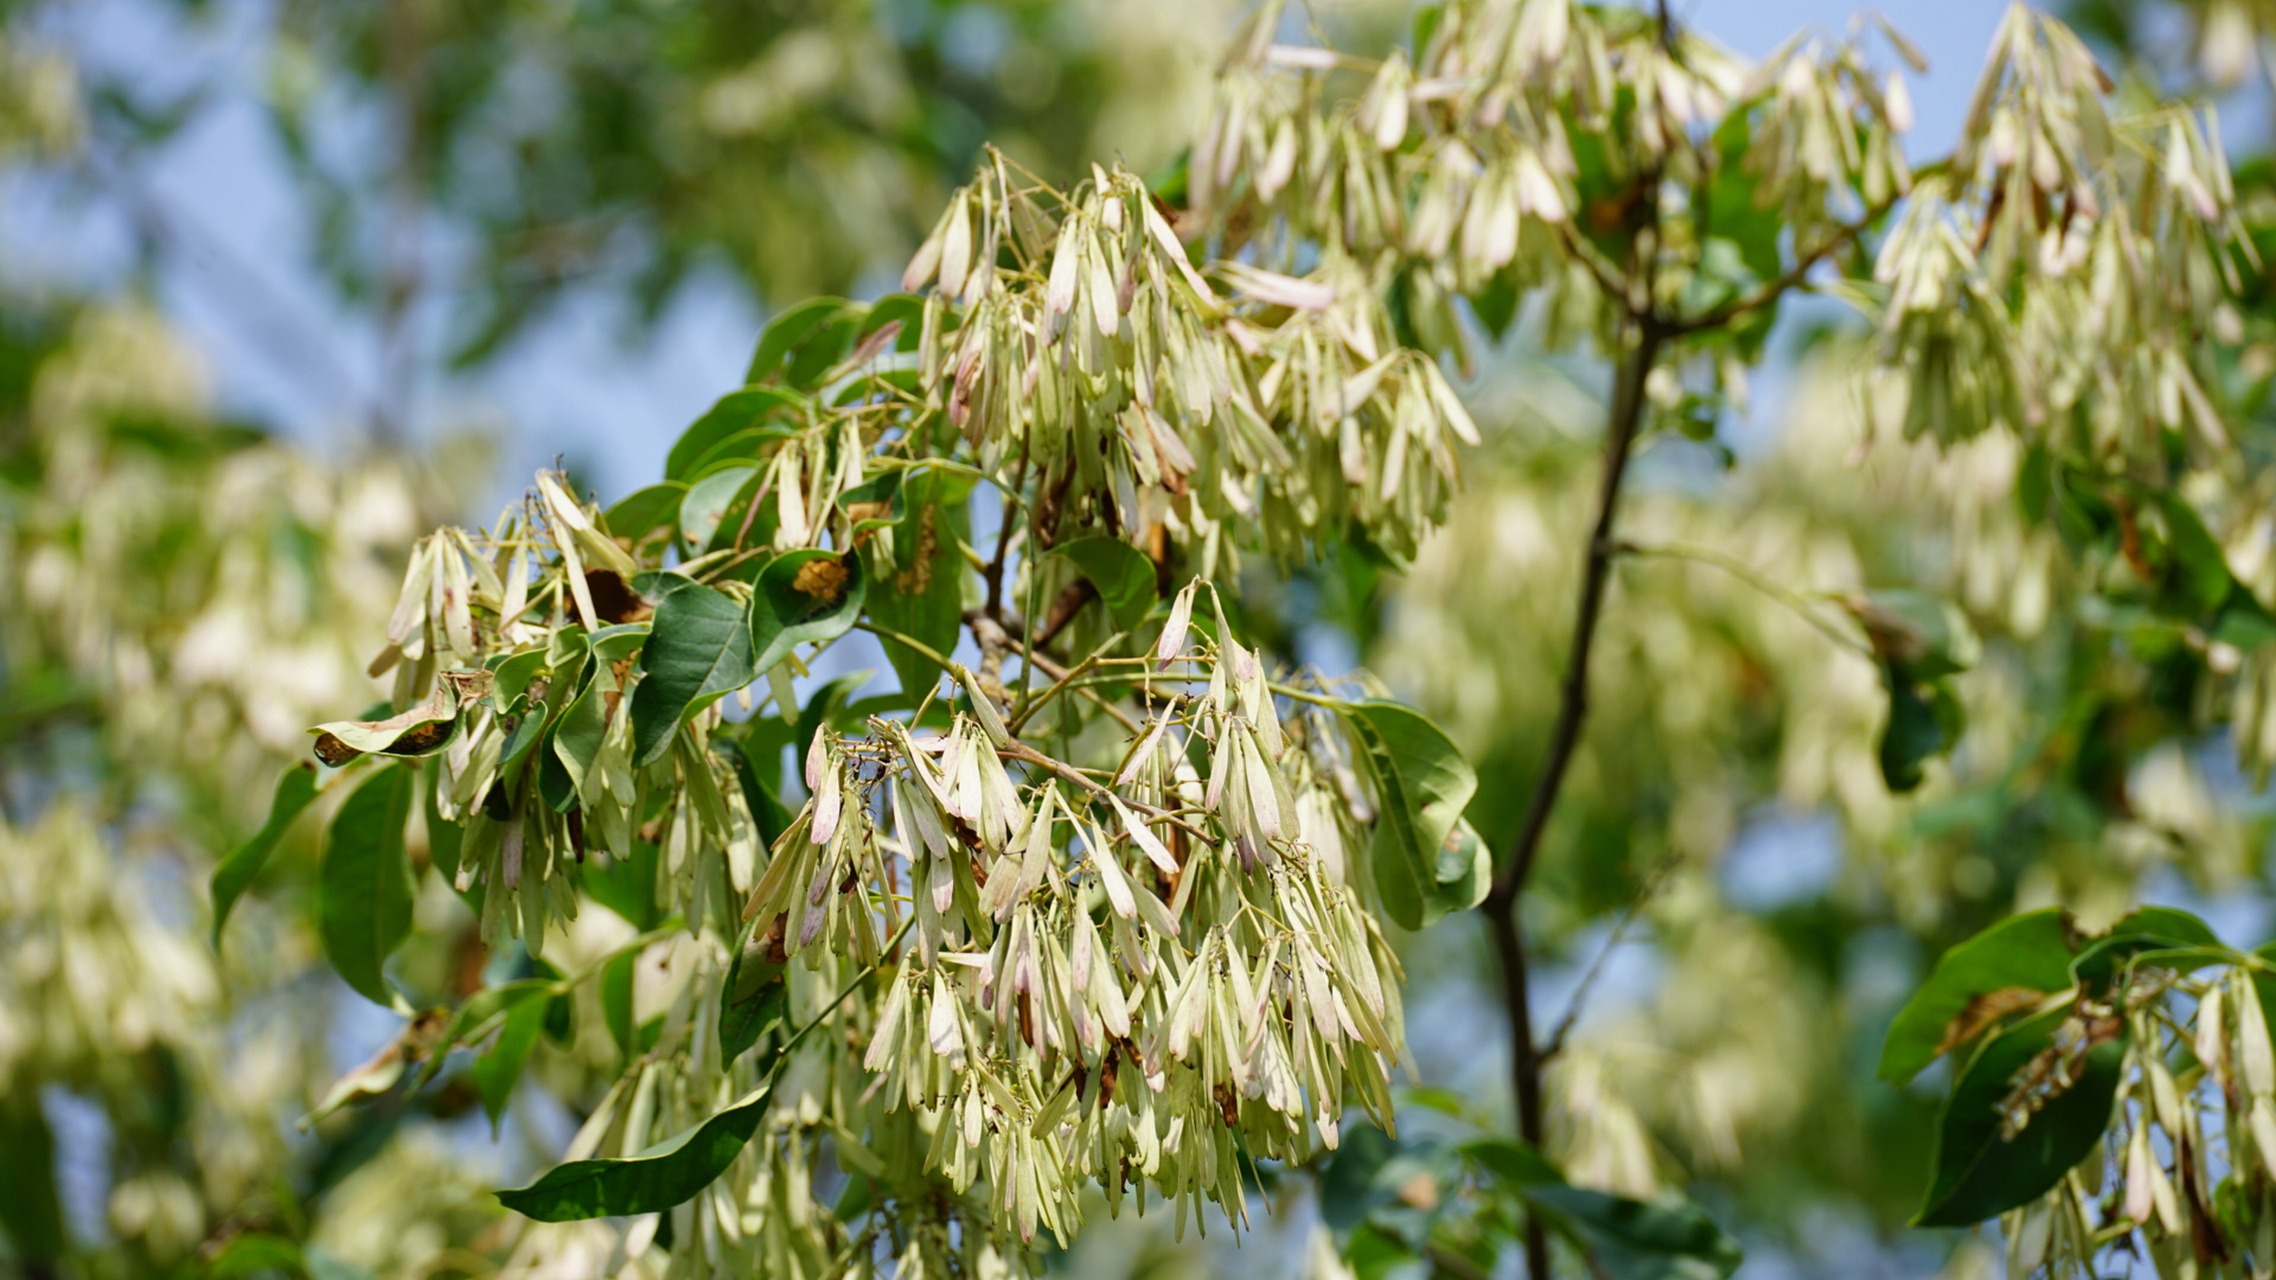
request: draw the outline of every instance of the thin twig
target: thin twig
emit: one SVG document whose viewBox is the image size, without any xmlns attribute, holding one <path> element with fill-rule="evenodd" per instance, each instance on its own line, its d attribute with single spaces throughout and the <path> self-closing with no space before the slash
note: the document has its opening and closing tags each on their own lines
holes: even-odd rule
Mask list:
<svg viewBox="0 0 2276 1280">
<path fill-rule="evenodd" d="M 1567 1010 L 1537 1056 L 1539 1062 L 1546 1064 L 1561 1052 L 1585 1007 L 1588 997 L 1611 956 L 1624 942 L 1626 933 L 1680 860 L 1672 855 L 1663 859 L 1616 922 L 1605 943 L 1583 975 L 1568 1003 Z"/>
<path fill-rule="evenodd" d="M 1791 269 L 1775 279 L 1742 296 L 1697 316 L 1671 319 L 1666 326 L 1668 335 L 1678 337 L 1725 327 L 1736 319 L 1774 303 L 1786 293 L 1806 282 L 1807 275 L 1822 262 L 1854 241 L 1892 207 L 1891 202 L 1885 202 L 1870 210 L 1857 223 L 1845 225 L 1812 251 L 1802 256 Z"/>
<path fill-rule="evenodd" d="M 1616 552 L 1628 556 L 1677 559 L 1699 563 L 1720 569 L 1782 604 L 1834 643 L 1870 659 L 1877 657 L 1870 644 L 1839 630 L 1810 608 L 1807 598 L 1764 577 L 1744 561 L 1710 546 L 1685 542 L 1643 544 L 1622 540 L 1616 544 Z"/>
</svg>

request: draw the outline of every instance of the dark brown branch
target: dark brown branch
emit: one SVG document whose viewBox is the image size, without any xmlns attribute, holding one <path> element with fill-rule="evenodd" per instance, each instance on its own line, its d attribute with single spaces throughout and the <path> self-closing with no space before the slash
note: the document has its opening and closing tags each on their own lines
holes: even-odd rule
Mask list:
<svg viewBox="0 0 2276 1280">
<path fill-rule="evenodd" d="M 1588 677 L 1594 640 L 1617 546 L 1613 534 L 1619 494 L 1642 416 L 1645 382 L 1666 337 L 1656 318 L 1639 320 L 1635 344 L 1620 363 L 1608 424 L 1604 470 L 1600 484 L 1597 515 L 1585 553 L 1580 600 L 1575 620 L 1570 663 L 1564 682 L 1558 719 L 1522 824 L 1480 909 L 1490 914 L 1505 914 L 1513 905 L 1532 869 L 1550 814 L 1577 745 L 1588 705 Z"/>
<path fill-rule="evenodd" d="M 1665 326 L 1668 336 L 1682 336 L 1721 328 L 1744 316 L 1774 303 L 1787 293 L 1804 283 L 1809 273 L 1825 260 L 1853 242 L 1892 206 L 1886 203 L 1871 210 L 1857 223 L 1844 225 L 1823 243 L 1801 257 L 1793 267 L 1777 278 L 1738 298 L 1694 317 L 1672 319 Z"/>
<path fill-rule="evenodd" d="M 1562 783 L 1578 746 L 1587 711 L 1590 659 L 1617 546 L 1613 533 L 1620 490 L 1642 418 L 1646 381 L 1667 335 L 1658 318 L 1648 311 L 1634 318 L 1635 343 L 1619 362 L 1609 414 L 1596 520 L 1586 548 L 1569 665 L 1551 741 L 1521 825 L 1480 908 L 1487 917 L 1503 986 L 1504 1006 L 1511 1033 L 1511 1070 L 1520 1136 L 1538 1149 L 1545 1135 L 1541 1085 L 1541 1058 L 1536 1048 L 1530 1014 L 1526 955 L 1516 905 L 1533 867 Z M 1550 1280 L 1547 1231 L 1537 1220 L 1528 1219 L 1526 1239 L 1528 1274 L 1533 1280 Z"/>
</svg>

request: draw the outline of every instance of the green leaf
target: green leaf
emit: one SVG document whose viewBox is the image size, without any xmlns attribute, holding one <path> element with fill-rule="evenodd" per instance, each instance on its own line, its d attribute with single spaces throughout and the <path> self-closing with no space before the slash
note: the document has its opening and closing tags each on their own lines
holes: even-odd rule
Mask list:
<svg viewBox="0 0 2276 1280">
<path fill-rule="evenodd" d="M 2056 907 L 2010 917 L 1947 951 L 1936 964 L 1929 977 L 1898 1014 L 1887 1035 L 1877 1073 L 1892 1084 L 1904 1085 L 1938 1056 L 1948 1031 L 1978 999 L 2015 988 L 2050 994 L 2071 986 L 2072 938 L 2066 912 Z"/>
<path fill-rule="evenodd" d="M 556 1166 L 527 1187 L 498 1191 L 502 1205 L 537 1221 L 556 1222 L 660 1212 L 687 1201 L 723 1174 L 754 1133 L 771 1098 L 771 1082 L 691 1129 L 628 1158 L 572 1161 Z"/>
<path fill-rule="evenodd" d="M 751 466 L 733 466 L 714 472 L 694 482 L 689 488 L 680 508 L 679 523 L 682 536 L 690 546 L 701 548 L 708 545 L 720 529 L 726 512 L 739 492 L 759 475 L 759 469 Z"/>
<path fill-rule="evenodd" d="M 1485 1138 L 1464 1143 L 1460 1148 L 1461 1153 L 1508 1186 L 1521 1187 L 1543 1184 L 1562 1184 L 1567 1180 L 1559 1169 L 1528 1142 L 1501 1138 Z"/>
<path fill-rule="evenodd" d="M 728 393 L 684 431 L 668 454 L 665 467 L 665 480 L 692 483 L 699 478 L 703 464 L 720 460 L 709 456 L 730 439 L 749 432 L 753 440 L 787 437 L 804 421 L 809 405 L 804 396 L 779 388 L 748 387 Z M 766 423 L 765 419 L 778 414 L 793 421 L 774 424 Z M 610 520 L 612 532 L 626 533 Z M 755 447 L 743 456 L 759 456 Z"/>
<path fill-rule="evenodd" d="M 740 542 L 745 549 L 766 547 L 774 537 L 779 525 L 778 505 L 766 499 L 772 483 L 770 470 L 762 467 L 751 471 L 724 504 L 721 517 L 701 548 L 705 553 L 734 548 Z M 758 564 L 755 556 L 749 568 L 755 572 Z M 748 580 L 749 574 L 737 574 L 743 580 Z M 734 473 L 741 474 L 744 468 L 734 468 Z"/>
<path fill-rule="evenodd" d="M 404 842 L 414 774 L 407 766 L 384 767 L 349 796 L 331 823 L 319 874 L 319 928 L 325 952 L 340 975 L 356 992 L 384 1006 L 397 1001 L 382 972 L 384 962 L 409 934 L 414 884 Z"/>
<path fill-rule="evenodd" d="M 2094 1045 L 2086 1054 L 2072 1085 L 2045 1102 L 2012 1139 L 2002 1136 L 2001 1105 L 2013 1091 L 2012 1078 L 2054 1043 L 2055 1032 L 2072 1011 L 2057 1007 L 2001 1032 L 1982 1047 L 1957 1081 L 1940 1121 L 1933 1184 L 1913 1225 L 1965 1227 L 2034 1201 L 2054 1187 L 2068 1171 L 2096 1152 L 2112 1116 L 2115 1096 L 2123 1070 L 2125 1036 Z"/>
<path fill-rule="evenodd" d="M 720 697 L 751 682 L 758 672 L 751 660 L 752 638 L 744 610 L 732 597 L 684 577 L 668 589 L 659 603 L 640 662 L 642 677 L 635 685 L 631 701 L 634 761 L 642 767 L 662 757 L 682 723 Z"/>
<path fill-rule="evenodd" d="M 904 472 L 894 499 L 901 509 L 893 524 L 893 564 L 884 565 L 873 555 L 874 576 L 865 605 L 876 624 L 907 636 L 946 656 L 959 640 L 966 571 L 961 538 L 965 523 L 964 506 L 974 484 L 970 476 L 928 468 Z M 911 647 L 889 639 L 882 644 L 904 692 L 916 699 L 940 681 L 943 669 Z"/>
<path fill-rule="evenodd" d="M 1094 536 L 1075 539 L 1052 548 L 1051 554 L 1068 558 L 1094 587 L 1111 614 L 1118 630 L 1128 630 L 1139 624 L 1158 598 L 1156 566 L 1140 551 L 1117 538 Z"/>
<path fill-rule="evenodd" d="M 200 1274 L 207 1280 L 234 1280 L 238 1277 L 283 1271 L 294 1275 L 306 1270 L 302 1247 L 286 1237 L 259 1231 L 244 1231 L 231 1236 L 226 1244 L 206 1262 Z"/>
<path fill-rule="evenodd" d="M 1883 683 L 1889 695 L 1890 711 L 1879 742 L 1878 755 L 1885 783 L 1894 792 L 1908 792 L 1918 787 L 1925 778 L 1924 764 L 1928 759 L 1946 754 L 1955 746 L 1965 724 L 1961 705 L 1944 680 L 1916 680 L 1911 669 L 1894 662 L 1883 662 Z"/>
<path fill-rule="evenodd" d="M 1741 1247 L 1696 1206 L 1674 1197 L 1648 1202 L 1570 1186 L 1560 1170 L 1528 1142 L 1489 1137 L 1461 1144 L 1460 1152 L 1588 1254 L 1594 1273 L 1629 1280 L 1721 1280 L 1734 1272 L 1742 1260 Z"/>
<path fill-rule="evenodd" d="M 62 1258 L 70 1246 L 56 1185 L 54 1140 L 36 1091 L 19 1089 L 12 1098 L 0 1099 L 0 1151 L 7 1154 L 0 1162 L 0 1226 L 13 1253 L 27 1263 L 51 1263 Z"/>
<path fill-rule="evenodd" d="M 305 760 L 288 768 L 275 785 L 270 813 L 261 828 L 222 859 L 211 876 L 211 896 L 213 907 L 212 941 L 217 950 L 220 946 L 224 926 L 234 905 L 261 870 L 290 825 L 317 796 L 317 777 L 314 765 Z"/>
<path fill-rule="evenodd" d="M 2096 992 L 2106 986 L 2122 963 L 2144 952 L 2159 952 L 2159 966 L 2186 972 L 2209 963 L 2229 961 L 2228 951 L 2210 927 L 2191 913 L 2167 907 L 2149 906 L 2138 909 L 2114 924 L 2109 931 L 2081 949 L 2071 968 L 2074 979 Z M 2187 951 L 2193 953 L 2186 959 L 2172 953 Z"/>
<path fill-rule="evenodd" d="M 1980 657 L 1982 644 L 1965 617 L 1951 602 L 1931 594 L 1907 588 L 1872 591 L 1843 602 L 1864 629 L 1878 658 L 1902 668 L 1912 681 L 1930 681 L 1971 668 Z"/>
<path fill-rule="evenodd" d="M 536 994 L 534 990 L 524 994 L 511 1008 L 492 1045 L 477 1058 L 474 1068 L 476 1085 L 495 1138 L 502 1117 L 531 1050 L 545 1023 L 548 1000 L 530 997 Z"/>
<path fill-rule="evenodd" d="M 722 1071 L 753 1046 L 760 1036 L 783 1019 L 788 989 L 783 977 L 783 967 L 751 953 L 747 946 L 737 954 L 723 987 L 719 1027 Z"/>
<path fill-rule="evenodd" d="M 637 491 L 614 504 L 603 514 L 602 521 L 609 534 L 628 539 L 636 545 L 658 529 L 675 527 L 678 514 L 689 486 L 677 481 L 666 481 Z"/>
<path fill-rule="evenodd" d="M 1657 1202 L 1640 1201 L 1558 1183 L 1535 1183 L 1518 1186 L 1517 1194 L 1583 1247 L 1598 1274 L 1621 1280 L 1723 1280 L 1735 1272 L 1743 1260 L 1742 1248 L 1699 1207 L 1674 1198 Z"/>
<path fill-rule="evenodd" d="M 545 671 L 548 655 L 544 648 L 533 648 L 504 656 L 493 669 L 492 689 L 489 698 L 493 708 L 501 713 L 510 711 L 515 700 L 523 694 L 536 677 Z"/>
<path fill-rule="evenodd" d="M 822 370 L 837 363 L 859 323 L 858 306 L 840 298 L 818 296 L 784 310 L 766 326 L 745 376 L 745 384 L 756 384 L 783 372 L 786 360 L 796 369 L 819 364 Z M 799 385 L 799 378 L 790 377 L 791 385 Z M 806 352 L 810 346 L 816 351 L 810 358 Z"/>
<path fill-rule="evenodd" d="M 866 582 L 857 555 L 843 555 L 822 548 L 792 551 L 770 561 L 757 579 L 751 605 L 749 629 L 751 647 L 757 651 L 755 674 L 770 670 L 801 643 L 824 643 L 846 633 L 860 616 L 866 596 Z"/>
<path fill-rule="evenodd" d="M 604 1025 L 622 1055 L 628 1060 L 637 1052 L 633 999 L 634 983 L 639 952 L 632 948 L 612 957 L 603 968 L 598 985 Z"/>
<path fill-rule="evenodd" d="M 1340 704 L 1373 776 L 1379 801 L 1372 856 L 1377 886 L 1388 914 L 1403 928 L 1417 931 L 1452 911 L 1477 905 L 1491 876 L 1477 876 L 1475 832 L 1459 835 L 1456 824 L 1476 787 L 1475 771 L 1448 737 L 1425 716 L 1396 702 L 1372 700 Z M 1463 847 L 1442 860 L 1442 848 L 1451 838 Z M 1442 865 L 1455 871 L 1451 879 L 1441 880 Z"/>
<path fill-rule="evenodd" d="M 2170 616 L 2196 619 L 2215 612 L 2227 599 L 2236 585 L 2219 544 L 2210 534 L 2192 506 L 2178 495 L 2161 492 L 2154 497 L 2165 527 L 2165 547 L 2170 562 L 2163 582 L 2159 584 L 2159 608 Z"/>
</svg>

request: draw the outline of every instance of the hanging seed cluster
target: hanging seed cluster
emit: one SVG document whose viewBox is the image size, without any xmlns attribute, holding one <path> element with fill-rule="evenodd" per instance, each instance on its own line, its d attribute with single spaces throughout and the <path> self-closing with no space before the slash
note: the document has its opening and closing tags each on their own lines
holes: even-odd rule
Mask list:
<svg viewBox="0 0 2276 1280">
<path fill-rule="evenodd" d="M 996 1228 L 1028 1241 L 1041 1228 L 1071 1240 L 1085 1187 L 1100 1185 L 1111 1209 L 1149 1188 L 1178 1204 L 1179 1221 L 1206 1200 L 1245 1220 L 1239 1153 L 1294 1161 L 1336 1145 L 1347 1095 L 1390 1124 L 1388 1067 L 1402 1043 L 1398 964 L 1353 889 L 1334 875 L 1364 805 L 1334 711 L 1309 705 L 1285 724 L 1258 659 L 1228 637 L 1187 658 L 1173 623 L 1161 666 L 1195 663 L 1209 670 L 1206 694 L 1165 699 L 1107 782 L 1041 757 L 1009 738 L 984 701 L 944 732 L 919 737 L 898 721 L 876 720 L 860 739 L 819 735 L 805 765 L 812 796 L 776 849 L 745 910 L 758 949 L 816 966 L 872 956 L 905 912 L 892 888 L 905 879 L 915 952 L 886 989 L 862 1060 L 888 1108 L 907 1111 L 928 1139 L 922 1161 L 961 1194 L 984 1181 Z"/>
<path fill-rule="evenodd" d="M 1896 137 L 1911 125 L 1911 102 L 1900 75 L 1873 73 L 1857 45 L 1796 41 L 1750 72 L 1709 42 L 1678 34 L 1671 45 L 1648 12 L 1588 9 L 1559 0 L 1500 0 L 1445 6 L 1416 51 L 1369 64 L 1321 49 L 1273 44 L 1281 5 L 1266 5 L 1230 58 L 1189 174 L 1196 206 L 1214 211 L 1263 257 L 1290 259 L 1323 244 L 1397 272 L 1408 319 L 1424 347 L 1460 352 L 1464 345 L 1454 300 L 1483 292 L 1538 290 L 1550 347 L 1610 333 L 1605 291 L 1641 290 L 1610 301 L 1639 307 L 1691 298 L 1709 239 L 1740 234 L 1717 220 L 1775 217 L 1794 257 L 1809 262 L 1848 240 L 1861 213 L 1886 208 L 1913 180 Z M 1329 84 L 1358 72 L 1370 77 L 1364 91 L 1335 106 Z M 1918 70 L 1919 54 L 1891 30 L 1888 38 Z M 1754 285 L 1769 285 L 1773 269 L 1755 271 Z"/>
<path fill-rule="evenodd" d="M 1961 145 L 1944 171 L 1923 180 L 1879 252 L 1874 279 L 1888 291 L 1881 304 L 1882 362 L 1907 389 L 1907 434 L 1949 441 L 1997 426 L 2165 476 L 2165 433 L 2174 433 L 2199 457 L 2218 457 L 2230 445 L 2212 396 L 2214 351 L 2241 339 L 2243 322 L 2228 299 L 2241 287 L 2238 256 L 2252 254 L 2234 208 L 2235 195 L 2211 111 L 2167 105 L 2137 116 L 2113 118 L 2104 104 L 2112 85 L 2075 33 L 2018 5 L 2005 16 L 1970 110 Z"/>
<path fill-rule="evenodd" d="M 2045 1197 L 2003 1216 L 2010 1274 L 2060 1277 L 2104 1274 L 2112 1250 L 2148 1255 L 2160 1276 L 2261 1276 L 2276 1266 L 2276 1056 L 2263 999 L 2269 988 L 2262 963 L 2234 957 L 2188 973 L 2145 967 L 2120 983 L 2107 1003 L 2083 1001 L 2057 1031 L 2054 1044 L 2017 1071 L 2002 1107 L 2004 1132 L 2021 1134 L 2037 1112 L 2077 1084 L 2085 1054 L 2115 1040 L 2126 1047 L 2115 1105 L 2115 1122 L 2101 1148 Z"/>
<path fill-rule="evenodd" d="M 1330 255 L 1301 278 L 1233 262 L 1197 271 L 1159 203 L 1132 174 L 1101 169 L 1065 196 L 1015 182 L 1000 158 L 958 194 L 903 276 L 910 290 L 932 286 L 962 308 L 954 332 L 924 344 L 924 391 L 974 450 L 983 469 L 1025 471 L 1041 494 L 1038 535 L 1048 544 L 1090 529 L 1130 538 L 1157 524 L 1197 552 L 1196 566 L 1209 573 L 1242 544 L 1292 560 L 1358 532 L 1403 555 L 1440 518 L 1456 477 L 1452 443 L 1478 437 L 1434 360 L 1400 345 L 1380 301 L 1380 282 L 1343 254 Z"/>
</svg>

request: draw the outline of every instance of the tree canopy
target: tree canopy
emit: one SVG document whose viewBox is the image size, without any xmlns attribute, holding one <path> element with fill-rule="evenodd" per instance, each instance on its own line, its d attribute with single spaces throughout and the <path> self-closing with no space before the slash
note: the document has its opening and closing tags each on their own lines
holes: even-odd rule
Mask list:
<svg viewBox="0 0 2276 1280">
<path fill-rule="evenodd" d="M 1045 5 L 995 8 L 996 33 L 1051 73 L 974 75 L 958 7 L 281 7 L 267 103 L 326 236 L 317 268 L 398 324 L 424 268 L 366 219 L 442 219 L 465 234 L 450 359 L 488 361 L 583 271 L 651 300 L 719 253 L 770 305 L 745 376 L 609 502 L 548 468 L 485 526 L 459 524 L 472 455 L 416 456 L 383 421 L 365 458 L 320 460 L 221 418 L 181 341 L 136 299 L 7 293 L 0 379 L 0 689 L 0 1132 L 0 1255 L 28 1274 L 987 1275 L 1145 1271 L 1205 1233 L 1301 1254 L 1310 1275 L 1731 1276 L 1749 1251 L 1840 1274 L 1873 1249 L 1954 1274 L 2178 1274 L 2260 1275 L 2276 1264 L 2276 944 L 2263 863 L 2276 729 L 2276 517 L 2269 508 L 2271 168 L 2225 140 L 2210 98 L 2250 72 L 2257 9 L 2190 7 L 2186 61 L 2160 46 L 2157 7 L 2007 8 L 1950 150 L 1908 145 L 1920 51 L 1884 22 L 1741 59 L 1667 7 L 1458 0 L 1324 31 L 1277 2 L 1241 14 L 1184 140 L 1144 167 L 1084 150 L 1132 70 Z M 99 185 L 198 106 L 149 102 L 41 43 L 37 6 L 7 22 L 0 138 L 25 169 L 83 166 Z M 341 168 L 325 136 L 343 99 L 391 122 L 389 161 Z M 70 1167 L 100 1147 L 101 1222 L 73 1221 Z M 1789 387 L 1775 439 L 1735 431 L 1765 378 Z M 353 1067 L 330 1059 L 323 1018 L 366 1028 Z"/>
</svg>

